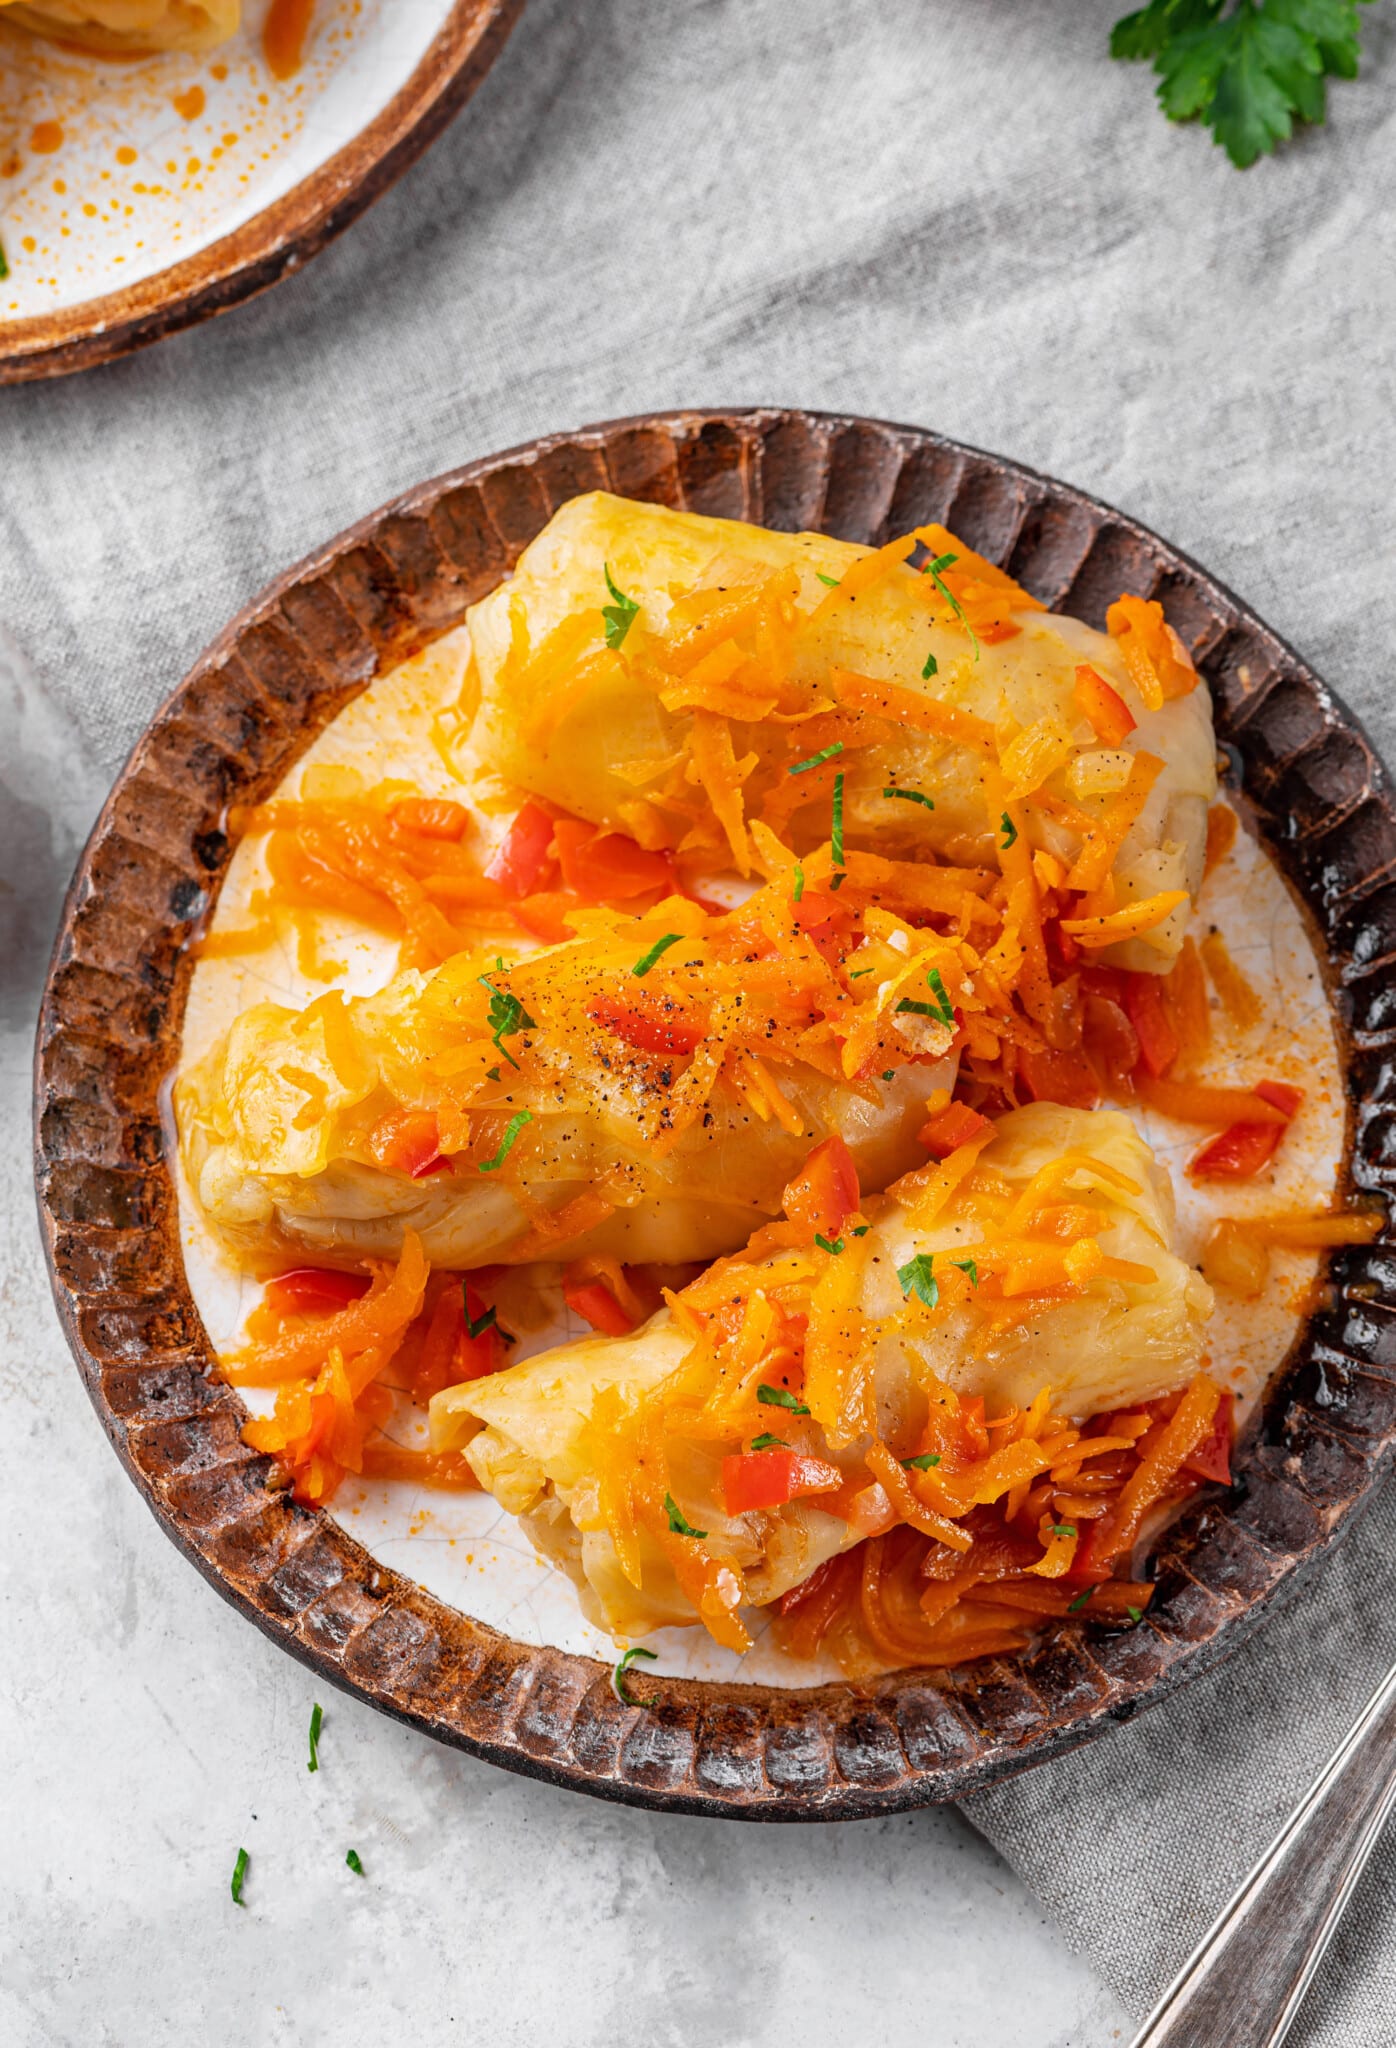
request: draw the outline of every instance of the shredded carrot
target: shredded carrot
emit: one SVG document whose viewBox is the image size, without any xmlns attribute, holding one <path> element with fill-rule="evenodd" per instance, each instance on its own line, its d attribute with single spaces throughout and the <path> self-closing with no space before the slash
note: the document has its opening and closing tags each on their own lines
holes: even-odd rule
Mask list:
<svg viewBox="0 0 1396 2048">
<path fill-rule="evenodd" d="M 1239 821 L 1234 810 L 1224 802 L 1210 806 L 1207 817 L 1206 846 L 1204 874 L 1209 876 L 1229 852 L 1235 842 L 1239 828 Z"/>
<path fill-rule="evenodd" d="M 1163 770 L 1164 764 L 1158 757 L 1142 752 L 1134 755 L 1128 782 L 1107 804 L 1105 809 L 1090 827 L 1080 853 L 1068 876 L 1067 885 L 1070 889 L 1085 892 L 1099 889 L 1113 866 L 1124 840 L 1140 816 L 1154 784 Z"/>
<path fill-rule="evenodd" d="M 1190 899 L 1186 890 L 1162 891 L 1153 896 L 1133 902 L 1118 910 L 1104 915 L 1062 920 L 1062 929 L 1087 949 L 1103 948 L 1130 939 L 1146 936 Z"/>
<path fill-rule="evenodd" d="M 1262 1014 L 1262 1004 L 1250 982 L 1234 962 L 1220 932 L 1211 931 L 1203 938 L 1200 948 L 1201 957 L 1229 1019 L 1238 1031 L 1250 1030 L 1259 1022 Z"/>
<path fill-rule="evenodd" d="M 997 754 L 995 728 L 983 719 L 906 688 L 837 668 L 831 671 L 830 686 L 841 704 L 899 725 L 988 753 Z"/>
</svg>

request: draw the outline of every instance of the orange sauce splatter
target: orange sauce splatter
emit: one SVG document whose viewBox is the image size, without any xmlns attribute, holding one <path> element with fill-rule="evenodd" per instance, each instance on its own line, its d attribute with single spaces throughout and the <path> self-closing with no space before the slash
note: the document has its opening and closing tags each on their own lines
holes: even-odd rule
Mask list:
<svg viewBox="0 0 1396 2048">
<path fill-rule="evenodd" d="M 203 87 L 196 83 L 185 90 L 172 96 L 172 103 L 179 114 L 188 121 L 196 119 L 203 113 L 206 103 L 206 97 Z"/>
<path fill-rule="evenodd" d="M 263 31 L 263 46 L 268 66 L 277 79 L 287 79 L 295 74 L 302 62 L 305 40 L 316 0 L 273 0 Z"/>
<path fill-rule="evenodd" d="M 115 150 L 116 160 L 123 165 L 129 165 L 137 162 L 137 151 L 129 145 L 121 145 Z"/>
<path fill-rule="evenodd" d="M 210 66 L 211 75 L 220 82 L 226 80 L 228 76 L 228 67 L 226 63 L 216 62 Z"/>
<path fill-rule="evenodd" d="M 49 154 L 57 152 L 62 146 L 64 139 L 63 127 L 57 121 L 47 120 L 35 125 L 30 134 L 30 149 L 37 154 Z"/>
</svg>

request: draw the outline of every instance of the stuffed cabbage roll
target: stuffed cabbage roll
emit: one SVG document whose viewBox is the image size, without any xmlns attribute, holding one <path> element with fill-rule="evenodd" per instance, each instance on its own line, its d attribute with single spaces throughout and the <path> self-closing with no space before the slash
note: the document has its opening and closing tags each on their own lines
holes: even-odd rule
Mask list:
<svg viewBox="0 0 1396 2048">
<path fill-rule="evenodd" d="M 753 820 L 801 853 L 825 838 L 835 775 L 840 775 L 847 845 L 907 858 L 931 851 L 963 864 L 1000 866 L 1013 882 L 1058 893 L 1066 934 L 1118 966 L 1163 973 L 1179 952 L 1190 895 L 1202 880 L 1208 807 L 1216 790 L 1210 697 L 1159 606 L 1127 595 L 1111 608 L 1108 635 L 1047 611 L 1006 575 L 935 525 L 876 550 L 814 534 L 789 535 L 595 493 L 566 503 L 522 556 L 512 577 L 468 613 L 479 707 L 472 738 L 480 757 L 518 787 L 640 841 L 746 874 L 753 863 Z"/>
<path fill-rule="evenodd" d="M 1220 1395 L 1199 1370 L 1210 1289 L 1173 1251 L 1174 1211 L 1169 1178 L 1125 1115 L 1038 1104 L 1015 1110 L 858 1208 L 831 1208 L 827 1175 L 817 1235 L 807 1200 L 811 1169 L 782 1223 L 676 1295 L 633 1336 L 585 1339 L 436 1395 L 430 1406 L 434 1447 L 463 1451 L 482 1482 L 577 1583 L 587 1616 L 621 1635 L 697 1620 L 738 1649 L 749 1639 L 739 1610 L 780 1600 L 850 1548 L 905 1525 L 921 1534 L 930 1578 L 989 1548 L 983 1577 L 1004 1576 L 1004 1555 L 1031 1587 L 1081 1568 L 1087 1585 L 1104 1580 L 1216 1421 Z"/>
<path fill-rule="evenodd" d="M 23 0 L 23 4 L 0 0 L 6 19 L 41 36 L 100 52 L 119 54 L 166 51 L 200 52 L 223 42 L 233 35 L 240 24 L 241 0 Z"/>
<path fill-rule="evenodd" d="M 211 1053 L 179 1078 L 174 1099 L 186 1176 L 197 1201 L 224 1241 L 263 1264 L 297 1251 L 344 1262 L 396 1255 L 410 1226 L 434 1267 L 598 1253 L 633 1261 L 701 1261 L 738 1246 L 781 1206 L 782 1191 L 812 1147 L 836 1129 L 844 1135 L 864 1185 L 880 1188 L 925 1157 L 916 1134 L 955 1079 L 956 1006 L 977 1006 L 970 944 L 904 923 L 853 877 L 835 894 L 814 859 L 797 902 L 785 877 L 728 913 L 676 896 L 638 917 L 605 910 L 585 912 L 577 938 L 518 958 L 490 948 L 457 954 L 431 973 L 408 969 L 373 997 L 322 996 L 301 1013 L 267 1002 L 245 1011 Z M 972 927 L 985 877 L 918 868 L 908 887 L 947 887 Z"/>
</svg>

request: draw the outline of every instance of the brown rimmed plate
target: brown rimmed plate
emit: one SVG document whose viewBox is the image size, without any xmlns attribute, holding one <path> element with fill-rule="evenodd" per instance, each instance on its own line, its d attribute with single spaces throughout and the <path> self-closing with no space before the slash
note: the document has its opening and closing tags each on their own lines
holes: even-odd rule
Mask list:
<svg viewBox="0 0 1396 2048">
<path fill-rule="evenodd" d="M 524 0 L 451 0 L 434 35 L 400 88 L 339 148 L 240 225 L 204 241 L 193 254 L 158 268 L 132 284 L 21 317 L 0 318 L 0 385 L 58 376 L 107 362 L 236 306 L 304 265 L 389 188 L 443 130 L 483 80 L 523 9 Z M 95 193 L 95 178 L 134 177 L 133 195 L 151 191 L 149 180 L 178 170 L 166 154 L 237 143 L 237 135 L 219 135 L 229 116 L 218 111 L 209 65 L 221 57 L 217 48 L 200 60 L 172 58 L 160 116 L 152 115 L 153 97 L 127 139 L 150 151 L 151 171 L 130 149 L 116 161 L 135 165 L 131 173 L 87 166 L 83 174 Z M 209 95 L 207 139 L 193 128 L 172 140 L 167 100 L 177 84 Z M 116 95 L 126 87 L 122 66 L 89 60 Z M 104 106 L 100 135 L 123 134 L 121 105 Z M 66 253 L 36 260 L 68 262 L 80 243 L 70 240 L 53 245 Z M 9 244 L 11 272 L 28 261 L 13 237 Z M 61 228 L 64 238 L 85 233 L 84 217 L 73 208 L 74 229 Z M 44 156 L 46 170 L 69 170 L 61 155 Z M 115 260 L 135 265 L 139 242 Z M 275 91 L 266 121 L 274 132 Z M 117 187 L 102 187 L 104 208 Z"/>
<path fill-rule="evenodd" d="M 1319 1560 L 1376 1489 L 1396 1443 L 1396 1251 L 1385 1242 L 1332 1254 L 1327 1291 L 1292 1350 L 1226 1496 L 1195 1506 L 1164 1542 L 1157 1596 L 1140 1626 L 1121 1635 L 1070 1622 L 1033 1653 L 945 1672 L 791 1690 L 631 1674 L 639 1705 L 620 1704 L 599 1662 L 510 1640 L 379 1565 L 330 1518 L 267 1488 L 271 1462 L 241 1444 L 241 1399 L 221 1381 L 185 1279 L 157 1093 L 178 1056 L 192 932 L 217 892 L 229 855 L 226 807 L 268 794 L 310 740 L 379 670 L 448 629 L 498 581 L 563 500 L 594 487 L 724 516 L 872 542 L 940 519 L 1043 599 L 1097 624 L 1121 587 L 1158 596 L 1212 686 L 1218 729 L 1265 840 L 1307 909 L 1337 1015 L 1349 1095 L 1350 1187 L 1382 1196 L 1396 1177 L 1396 818 L 1384 773 L 1357 723 L 1302 661 L 1221 585 L 1139 524 L 1063 484 L 930 433 L 866 420 L 776 409 L 651 415 L 546 438 L 421 485 L 280 578 L 215 640 L 139 741 L 93 831 L 67 900 L 40 1021 L 36 1070 L 36 1165 L 42 1226 L 59 1312 L 92 1401 L 127 1470 L 169 1537 L 232 1603 L 325 1678 L 418 1728 L 506 1767 L 629 1803 L 750 1819 L 854 1818 L 957 1797 L 1080 1743 L 1159 1700 L 1239 1646 L 1284 1588 Z"/>
</svg>

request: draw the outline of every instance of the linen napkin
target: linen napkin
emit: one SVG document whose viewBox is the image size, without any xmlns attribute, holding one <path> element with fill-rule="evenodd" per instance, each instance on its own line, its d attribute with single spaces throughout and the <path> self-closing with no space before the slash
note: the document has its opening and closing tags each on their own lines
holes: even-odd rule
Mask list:
<svg viewBox="0 0 1396 2048">
<path fill-rule="evenodd" d="M 0 392 L 0 616 L 39 681 L 0 760 L 12 862 L 0 908 L 16 946 L 50 921 L 74 835 L 151 712 L 213 632 L 275 572 L 392 494 L 437 471 L 543 431 L 657 406 L 786 402 L 921 422 L 1053 471 L 1141 516 L 1221 575 L 1310 657 L 1385 743 L 1396 736 L 1387 665 L 1396 608 L 1388 502 L 1396 461 L 1396 273 L 1390 193 L 1396 154 L 1396 33 L 1388 0 L 1368 9 L 1364 76 L 1333 91 L 1330 125 L 1243 175 L 1201 133 L 1168 127 L 1153 107 L 1148 73 L 1108 61 L 1107 31 L 1123 0 L 608 0 L 533 0 L 511 44 L 463 118 L 391 195 L 307 270 L 223 320 L 82 378 Z M 1319 1766 L 1396 1650 L 1388 1582 L 1396 1503 L 1389 1494 L 1331 1563 L 1229 1667 L 1096 1745 L 972 1801 L 967 1809 L 1131 2007 L 1145 2006 Z M 1299 2042 L 1376 2048 L 1396 2037 L 1396 1934 L 1384 1851 L 1298 2027 Z M 20 749 L 73 764 L 47 814 L 25 786 Z M 6 1211 L 26 1201 L 22 1165 L 7 1167 Z"/>
</svg>

